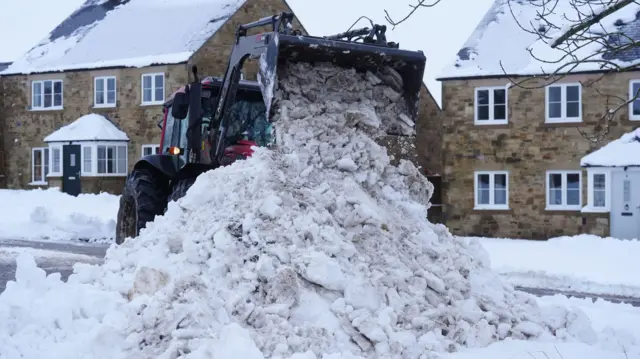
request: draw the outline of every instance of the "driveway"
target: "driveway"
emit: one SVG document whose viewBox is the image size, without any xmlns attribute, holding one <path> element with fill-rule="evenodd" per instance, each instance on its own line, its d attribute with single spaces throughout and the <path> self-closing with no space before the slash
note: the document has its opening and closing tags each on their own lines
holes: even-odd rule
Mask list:
<svg viewBox="0 0 640 359">
<path fill-rule="evenodd" d="M 28 241 L 14 240 L 2 240 L 0 243 L 0 292 L 4 291 L 7 282 L 15 279 L 15 273 L 16 269 L 15 258 L 22 252 L 27 252 L 33 255 L 38 266 L 46 271 L 48 274 L 57 272 L 61 273 L 62 279 L 66 280 L 73 271 L 73 264 L 80 262 L 98 264 L 102 262 L 106 252 L 108 245 L 104 244 L 96 244 L 77 242 Z"/>
</svg>

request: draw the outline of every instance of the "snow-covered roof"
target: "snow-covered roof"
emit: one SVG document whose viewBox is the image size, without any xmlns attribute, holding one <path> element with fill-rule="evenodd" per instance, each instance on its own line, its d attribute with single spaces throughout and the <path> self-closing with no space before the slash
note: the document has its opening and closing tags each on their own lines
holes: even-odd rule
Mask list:
<svg viewBox="0 0 640 359">
<path fill-rule="evenodd" d="M 157 64 L 172 64 L 185 62 L 224 24 L 227 19 L 235 13 L 246 0 L 88 0 L 56 28 L 43 40 L 12 64 L 3 74 L 46 72 L 105 67 L 142 67 Z"/>
<path fill-rule="evenodd" d="M 640 127 L 635 130 L 625 134 L 618 139 L 611 142 L 599 149 L 585 156 L 581 160 L 581 167 L 615 167 L 640 166 Z"/>
<path fill-rule="evenodd" d="M 113 123 L 108 119 L 101 115 L 92 113 L 82 116 L 70 124 L 62 127 L 45 138 L 43 142 L 65 142 L 72 141 L 76 142 L 83 141 L 128 141 L 129 139 L 126 133 L 121 130 Z"/>
<path fill-rule="evenodd" d="M 17 0 L 19 1 L 1 1 L 0 20 L 0 63 L 14 61 L 31 48 L 58 25 L 86 0 Z"/>
<path fill-rule="evenodd" d="M 572 50 L 579 46 L 579 50 L 573 52 L 580 60 L 590 56 L 590 60 L 604 59 L 626 65 L 640 62 L 640 50 L 635 46 L 631 49 L 614 54 L 601 54 L 603 47 L 599 42 L 563 44 L 556 49 L 550 47 L 551 43 L 586 14 L 598 13 L 610 1 L 594 0 L 583 1 L 513 0 L 496 0 L 457 55 L 455 63 L 444 68 L 439 75 L 439 79 L 509 75 L 534 75 L 554 72 L 561 66 L 575 60 L 560 49 L 569 46 Z M 602 35 L 613 32 L 622 32 L 631 39 L 616 35 L 609 36 L 608 42 L 640 40 L 640 19 L 635 18 L 640 9 L 639 2 L 633 2 L 608 16 L 588 29 L 589 33 Z M 584 71 L 598 71 L 603 62 L 584 62 L 575 67 L 571 66 L 571 72 Z M 540 40 L 539 32 L 544 31 L 545 40 Z M 582 4 L 578 6 L 579 12 L 571 5 Z M 540 11 L 545 14 L 544 19 L 539 16 Z"/>
<path fill-rule="evenodd" d="M 12 64 L 9 62 L 0 62 L 0 71 L 1 71 L 9 67 Z"/>
</svg>

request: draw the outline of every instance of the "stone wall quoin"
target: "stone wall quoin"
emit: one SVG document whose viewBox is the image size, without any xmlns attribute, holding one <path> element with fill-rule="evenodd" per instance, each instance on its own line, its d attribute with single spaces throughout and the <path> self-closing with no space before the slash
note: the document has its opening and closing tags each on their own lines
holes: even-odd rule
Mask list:
<svg viewBox="0 0 640 359">
<path fill-rule="evenodd" d="M 607 106 L 607 98 L 600 93 L 627 98 L 630 79 L 640 79 L 640 73 L 609 74 L 588 86 L 582 85 L 582 103 L 583 123 L 561 124 L 545 124 L 545 92 L 543 79 L 534 79 L 526 86 L 542 88 L 528 89 L 512 86 L 508 94 L 508 125 L 474 125 L 474 88 L 485 86 L 504 86 L 509 80 L 505 79 L 452 80 L 443 82 L 443 128 L 444 198 L 447 223 L 454 233 L 523 238 L 546 238 L 558 235 L 585 233 L 606 235 L 608 231 L 608 214 L 589 214 L 578 211 L 546 211 L 546 170 L 581 170 L 579 161 L 583 156 L 636 127 L 640 124 L 629 120 L 626 107 L 620 110 L 612 123 L 611 132 L 604 143 L 593 144 L 581 136 L 576 126 L 588 132 L 598 123 Z M 509 170 L 509 211 L 474 210 L 474 174 L 475 170 Z M 564 78 L 558 83 L 581 82 L 588 85 L 596 75 L 572 75 Z M 582 170 L 582 205 L 587 204 L 587 172 Z"/>
</svg>

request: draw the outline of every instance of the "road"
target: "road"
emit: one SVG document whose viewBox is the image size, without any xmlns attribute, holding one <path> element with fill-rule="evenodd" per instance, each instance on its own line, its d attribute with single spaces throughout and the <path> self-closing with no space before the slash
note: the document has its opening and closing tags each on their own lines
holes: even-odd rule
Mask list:
<svg viewBox="0 0 640 359">
<path fill-rule="evenodd" d="M 12 240 L 2 240 L 0 243 L 0 292 L 4 291 L 7 282 L 15 279 L 15 274 L 16 270 L 15 259 L 21 252 L 28 252 L 33 255 L 39 267 L 45 270 L 48 274 L 57 272 L 61 273 L 61 276 L 65 281 L 73 271 L 73 265 L 78 262 L 93 263 L 101 263 L 105 255 L 108 245 L 77 242 L 28 241 Z"/>
<path fill-rule="evenodd" d="M 101 263 L 109 245 L 72 242 L 67 242 L 3 240 L 0 244 L 0 293 L 5 289 L 7 281 L 15 279 L 15 259 L 21 251 L 27 251 L 33 254 L 39 266 L 48 273 L 60 272 L 64 281 L 73 271 L 73 264 L 77 262 L 96 263 Z M 595 295 L 588 293 L 573 292 L 536 288 L 517 287 L 515 289 L 541 297 L 559 294 L 569 297 L 586 298 L 593 300 L 599 298 L 616 303 L 624 302 L 640 308 L 640 298 L 603 295 Z"/>
</svg>

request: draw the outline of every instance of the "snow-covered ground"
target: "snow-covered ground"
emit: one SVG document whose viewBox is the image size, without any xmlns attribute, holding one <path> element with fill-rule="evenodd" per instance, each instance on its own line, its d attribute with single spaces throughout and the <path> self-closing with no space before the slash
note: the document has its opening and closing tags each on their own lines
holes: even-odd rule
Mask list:
<svg viewBox="0 0 640 359">
<path fill-rule="evenodd" d="M 640 242 L 636 240 L 621 240 L 613 238 L 603 238 L 591 235 L 577 235 L 579 236 L 553 238 L 547 241 L 534 241 L 509 239 L 457 237 L 461 240 L 478 241 L 489 254 L 492 268 L 500 274 L 502 278 L 514 285 L 535 288 L 552 289 L 610 295 L 640 297 Z"/>
<path fill-rule="evenodd" d="M 98 195 L 90 194 L 81 194 L 77 198 L 63 193 L 58 189 L 53 188 L 45 190 L 38 189 L 28 190 L 0 190 L 0 240 L 71 240 L 112 241 L 115 234 L 115 220 L 118 208 L 119 196 L 102 193 Z"/>
</svg>

